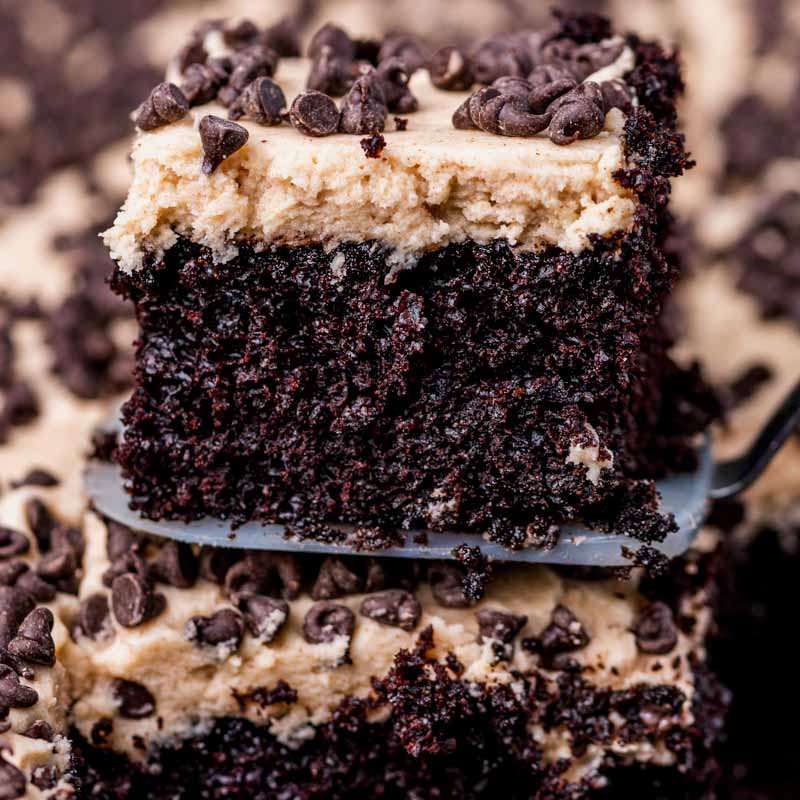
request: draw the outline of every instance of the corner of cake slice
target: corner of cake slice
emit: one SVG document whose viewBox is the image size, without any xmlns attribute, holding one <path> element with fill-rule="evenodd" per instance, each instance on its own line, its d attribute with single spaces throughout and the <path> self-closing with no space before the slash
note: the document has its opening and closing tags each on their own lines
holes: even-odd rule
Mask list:
<svg viewBox="0 0 800 800">
<path fill-rule="evenodd" d="M 598 16 L 558 16 L 550 27 L 429 53 L 408 36 L 362 41 L 329 24 L 313 36 L 306 59 L 293 58 L 259 27 L 218 22 L 199 26 L 137 113 L 131 192 L 105 239 L 117 264 L 113 287 L 135 304 L 140 327 L 134 393 L 124 408 L 125 435 L 116 453 L 135 507 L 150 518 L 256 520 L 302 527 L 304 536 L 335 536 L 329 525 L 478 533 L 511 547 L 547 545 L 561 522 L 578 519 L 654 542 L 664 538 L 675 522 L 659 514 L 653 478 L 693 464 L 692 436 L 707 424 L 716 406 L 696 373 L 679 370 L 670 360 L 661 311 L 680 268 L 668 245 L 670 180 L 690 164 L 676 126 L 675 103 L 682 86 L 675 61 L 658 46 L 614 31 Z"/>
</svg>

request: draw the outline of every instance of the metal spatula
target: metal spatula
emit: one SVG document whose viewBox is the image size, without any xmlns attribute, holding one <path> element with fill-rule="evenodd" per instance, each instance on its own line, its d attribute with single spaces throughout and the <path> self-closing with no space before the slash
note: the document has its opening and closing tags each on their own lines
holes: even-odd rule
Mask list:
<svg viewBox="0 0 800 800">
<path fill-rule="evenodd" d="M 715 463 L 707 440 L 698 448 L 698 466 L 695 472 L 669 476 L 657 482 L 661 512 L 673 514 L 680 529 L 655 547 L 669 558 L 679 555 L 689 547 L 703 522 L 711 500 L 732 497 L 747 488 L 763 471 L 792 432 L 800 423 L 800 386 L 799 382 L 776 411 L 746 453 L 733 460 Z M 351 554 L 358 553 L 348 546 L 287 538 L 284 526 L 247 523 L 232 533 L 230 522 L 208 518 L 190 523 L 148 520 L 129 508 L 129 497 L 124 490 L 119 468 L 112 464 L 91 461 L 85 473 L 85 486 L 95 508 L 104 515 L 141 532 L 201 545 L 312 553 Z M 380 556 L 427 559 L 451 559 L 455 548 L 464 543 L 480 546 L 482 553 L 493 560 L 610 567 L 629 565 L 631 560 L 622 553 L 624 549 L 635 550 L 640 543 L 628 536 L 594 531 L 577 523 L 562 526 L 559 544 L 548 550 L 533 548 L 513 552 L 476 534 L 431 533 L 425 546 L 414 542 L 420 532 L 405 533 L 405 546 L 380 550 Z"/>
</svg>

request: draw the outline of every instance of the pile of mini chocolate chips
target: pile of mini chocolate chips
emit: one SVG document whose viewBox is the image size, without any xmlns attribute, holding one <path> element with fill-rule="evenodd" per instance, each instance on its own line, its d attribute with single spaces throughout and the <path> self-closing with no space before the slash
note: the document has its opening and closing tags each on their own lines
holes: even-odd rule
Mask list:
<svg viewBox="0 0 800 800">
<path fill-rule="evenodd" d="M 612 108 L 630 111 L 634 95 L 622 80 L 586 81 L 589 76 L 619 59 L 625 45 L 621 40 L 579 43 L 567 37 L 558 24 L 548 31 L 528 32 L 485 38 L 468 51 L 449 45 L 427 57 L 420 42 L 412 35 L 390 34 L 381 41 L 351 38 L 343 29 L 329 23 L 316 32 L 307 49 L 311 64 L 305 90 L 288 105 L 281 87 L 273 80 L 280 57 L 299 55 L 298 35 L 287 20 L 265 30 L 246 20 L 237 23 L 218 21 L 201 23 L 177 56 L 182 84 L 159 83 L 136 112 L 136 125 L 145 132 L 184 119 L 191 107 L 215 100 L 228 109 L 228 120 L 212 114 L 201 118 L 199 130 L 204 152 L 202 171 L 208 175 L 249 140 L 248 130 L 234 121 L 246 119 L 269 127 L 287 121 L 304 135 L 320 137 L 338 132 L 373 137 L 363 145 L 367 157 L 378 157 L 386 142 L 375 138 L 384 130 L 388 113 L 407 114 L 417 110 L 418 102 L 409 89 L 409 79 L 417 69 L 428 68 L 432 83 L 441 90 L 464 92 L 481 85 L 455 112 L 452 125 L 507 136 L 531 136 L 547 129 L 551 141 L 563 145 L 601 132 L 607 112 Z M 219 35 L 230 53 L 211 57 L 204 46 L 209 34 Z M 395 117 L 397 130 L 405 130 L 406 119 Z M 343 97 L 338 108 L 333 97 Z"/>
</svg>

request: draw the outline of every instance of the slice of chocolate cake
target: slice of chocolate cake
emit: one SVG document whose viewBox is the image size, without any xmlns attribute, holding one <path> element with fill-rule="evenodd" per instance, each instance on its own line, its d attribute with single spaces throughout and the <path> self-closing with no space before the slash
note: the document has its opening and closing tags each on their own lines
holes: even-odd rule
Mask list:
<svg viewBox="0 0 800 800">
<path fill-rule="evenodd" d="M 135 508 L 151 518 L 257 520 L 302 526 L 306 535 L 328 535 L 327 522 L 374 528 L 474 531 L 513 547 L 552 542 L 555 524 L 577 518 L 651 541 L 663 539 L 674 523 L 658 514 L 653 478 L 693 462 L 692 436 L 706 425 L 711 407 L 697 376 L 674 367 L 658 316 L 679 268 L 667 246 L 669 181 L 689 164 L 675 120 L 675 101 L 682 87 L 676 62 L 656 45 L 613 34 L 607 21 L 592 15 L 557 18 L 550 28 L 426 54 L 414 40 L 388 36 L 382 43 L 356 40 L 328 25 L 313 38 L 307 60 L 280 58 L 269 35 L 252 24 L 213 23 L 198 27 L 169 72 L 172 82 L 157 86 L 138 111 L 133 181 L 127 201 L 105 239 L 118 265 L 113 286 L 134 302 L 140 326 L 134 394 L 124 407 L 125 436 L 117 452 Z"/>
</svg>

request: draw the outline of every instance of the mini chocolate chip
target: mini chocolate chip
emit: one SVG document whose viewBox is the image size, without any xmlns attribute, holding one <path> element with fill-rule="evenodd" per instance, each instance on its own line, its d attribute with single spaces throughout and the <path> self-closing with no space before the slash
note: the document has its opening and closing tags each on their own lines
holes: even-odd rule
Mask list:
<svg viewBox="0 0 800 800">
<path fill-rule="evenodd" d="M 17 673 L 9 666 L 0 663 L 0 707 L 13 708 L 29 708 L 35 705 L 39 699 L 38 693 L 33 689 L 20 683 Z"/>
<path fill-rule="evenodd" d="M 223 25 L 222 30 L 222 36 L 225 43 L 233 49 L 240 49 L 247 46 L 252 43 L 259 33 L 259 29 L 251 20 L 245 19 L 240 20 L 226 20 Z"/>
<path fill-rule="evenodd" d="M 131 550 L 117 557 L 104 572 L 102 576 L 102 581 L 104 585 L 110 588 L 117 577 L 130 573 L 138 575 L 149 582 L 152 578 L 153 569 L 137 551 Z"/>
<path fill-rule="evenodd" d="M 24 533 L 0 525 L 0 559 L 5 559 L 28 552 L 30 548 L 30 541 Z"/>
<path fill-rule="evenodd" d="M 74 550 L 70 547 L 63 547 L 59 549 L 54 549 L 44 555 L 39 561 L 36 567 L 36 572 L 41 578 L 54 585 L 62 579 L 69 578 L 74 575 L 78 567 L 78 559 Z"/>
<path fill-rule="evenodd" d="M 286 100 L 283 92 L 279 85 L 269 78 L 263 78 L 257 79 L 247 86 L 242 93 L 231 106 L 229 112 L 229 118 L 233 120 L 245 117 L 261 124 L 270 126 L 279 125 L 286 110 Z"/>
<path fill-rule="evenodd" d="M 167 541 L 161 548 L 157 557 L 151 568 L 155 579 L 163 583 L 180 588 L 189 588 L 195 584 L 198 574 L 198 562 L 191 545 L 182 542 Z"/>
<path fill-rule="evenodd" d="M 27 791 L 27 780 L 24 773 L 14 765 L 5 760 L 2 751 L 0 751 L 0 800 L 15 800 L 26 795 Z"/>
<path fill-rule="evenodd" d="M 135 122 L 136 126 L 143 131 L 151 131 L 178 121 L 184 118 L 189 113 L 189 102 L 181 89 L 171 83 L 163 82 L 152 89 L 148 97 L 142 104 L 137 111 Z"/>
<path fill-rule="evenodd" d="M 387 107 L 381 83 L 374 72 L 362 76 L 355 81 L 348 94 L 342 102 L 340 111 L 339 130 L 345 133 L 357 135 L 373 134 L 384 130 Z"/>
<path fill-rule="evenodd" d="M 351 610 L 345 606 L 326 601 L 313 604 L 305 616 L 303 624 L 303 634 L 306 641 L 311 644 L 328 643 L 339 637 L 351 637 L 355 627 L 355 618 Z"/>
<path fill-rule="evenodd" d="M 53 666 L 55 662 L 55 646 L 52 636 L 52 631 L 54 624 L 54 618 L 52 613 L 48 608 L 39 607 L 30 612 L 19 626 L 17 634 L 9 643 L 7 648 L 10 653 L 30 662 L 46 666 Z"/>
<path fill-rule="evenodd" d="M 527 616 L 493 609 L 482 609 L 476 612 L 476 617 L 479 627 L 479 641 L 491 640 L 506 644 L 510 643 L 519 633 L 528 621 Z"/>
<path fill-rule="evenodd" d="M 54 738 L 54 731 L 51 725 L 44 720 L 39 719 L 34 721 L 22 734 L 28 738 L 40 740 L 48 742 L 52 742 Z"/>
<path fill-rule="evenodd" d="M 614 63 L 623 52 L 625 45 L 621 42 L 592 42 L 577 46 L 573 51 L 570 61 L 572 67 L 582 80 L 601 69 Z"/>
<path fill-rule="evenodd" d="M 749 367 L 739 374 L 730 384 L 728 388 L 728 393 L 730 397 L 730 405 L 734 407 L 750 399 L 761 387 L 773 377 L 773 370 L 765 364 L 759 363 Z"/>
<path fill-rule="evenodd" d="M 139 575 L 131 573 L 126 573 L 115 578 L 112 585 L 112 609 L 119 624 L 125 627 L 135 627 L 157 616 L 164 610 L 166 603 L 163 595 L 153 593 L 148 581 Z"/>
<path fill-rule="evenodd" d="M 107 596 L 103 593 L 98 592 L 88 596 L 81 603 L 79 611 L 79 626 L 83 635 L 92 640 L 97 640 L 108 637 L 112 632 L 109 603 Z"/>
<path fill-rule="evenodd" d="M 57 786 L 59 774 L 55 765 L 42 765 L 35 767 L 31 773 L 31 781 L 34 786 L 42 791 L 47 791 L 53 789 Z"/>
<path fill-rule="evenodd" d="M 412 94 L 408 85 L 410 72 L 405 62 L 396 57 L 392 57 L 381 61 L 375 73 L 381 85 L 388 110 L 397 113 L 411 113 L 417 110 L 418 104 L 416 97 Z"/>
<path fill-rule="evenodd" d="M 422 613 L 422 606 L 412 593 L 399 589 L 395 589 L 367 597 L 362 602 L 360 608 L 360 614 L 382 624 L 401 628 L 406 631 L 410 631 L 417 627 Z"/>
<path fill-rule="evenodd" d="M 33 497 L 26 501 L 24 509 L 27 524 L 34 536 L 40 551 L 45 552 L 49 550 L 51 546 L 51 537 L 53 529 L 57 526 L 57 522 L 47 507 L 40 499 Z"/>
<path fill-rule="evenodd" d="M 262 594 L 272 596 L 282 596 L 289 600 L 297 598 L 300 590 L 302 575 L 298 560 L 290 554 L 259 552 L 251 552 L 243 559 L 229 569 L 224 579 L 225 593 L 235 601 L 239 596 L 245 594 Z"/>
<path fill-rule="evenodd" d="M 353 61 L 355 57 L 355 45 L 347 33 L 341 27 L 328 23 L 321 27 L 313 36 L 309 44 L 307 53 L 310 59 L 315 59 L 320 55 L 324 48 L 329 48 L 337 57 L 347 61 Z"/>
<path fill-rule="evenodd" d="M 585 82 L 560 97 L 551 104 L 548 110 L 553 116 L 548 129 L 550 139 L 556 144 L 567 145 L 577 140 L 593 137 L 602 131 L 605 119 L 602 93 L 597 83 Z"/>
<path fill-rule="evenodd" d="M 29 594 L 19 587 L 0 586 L 0 648 L 6 648 L 8 644 L 16 635 L 20 624 L 34 608 L 34 600 Z"/>
<path fill-rule="evenodd" d="M 19 577 L 16 582 L 16 588 L 24 592 L 34 600 L 41 603 L 51 602 L 56 596 L 56 588 L 52 585 L 43 579 L 32 570 L 28 570 Z"/>
<path fill-rule="evenodd" d="M 188 42 L 179 49 L 176 60 L 179 69 L 182 74 L 186 72 L 190 67 L 196 64 L 204 64 L 208 57 L 208 53 L 205 49 L 202 38 L 197 38 Z"/>
<path fill-rule="evenodd" d="M 360 69 L 358 64 L 350 60 L 342 58 L 328 47 L 323 47 L 312 62 L 311 67 L 306 83 L 306 90 L 322 92 L 327 95 L 336 96 L 344 95 L 358 76 Z"/>
<path fill-rule="evenodd" d="M 347 594 L 352 594 L 362 591 L 364 586 L 364 578 L 340 557 L 332 556 L 325 559 L 320 568 L 318 576 L 311 590 L 311 597 L 315 600 L 328 600 L 337 598 Z"/>
<path fill-rule="evenodd" d="M 259 37 L 262 42 L 273 50 L 281 57 L 291 58 L 300 56 L 301 52 L 298 25 L 294 19 L 288 17 L 262 31 Z"/>
<path fill-rule="evenodd" d="M 51 534 L 51 549 L 55 550 L 68 549 L 72 549 L 79 559 L 83 556 L 85 549 L 85 544 L 82 533 L 79 529 L 59 523 L 53 530 Z"/>
<path fill-rule="evenodd" d="M 39 468 L 33 468 L 26 473 L 22 478 L 11 482 L 11 488 L 16 489 L 28 486 L 35 486 L 44 488 L 48 488 L 58 486 L 60 482 L 57 477 L 47 470 Z"/>
<path fill-rule="evenodd" d="M 0 325 L 0 387 L 6 388 L 13 381 L 14 367 L 14 346 L 10 331 L 10 327 L 8 324 Z"/>
<path fill-rule="evenodd" d="M 530 57 L 519 40 L 509 35 L 501 35 L 488 38 L 478 42 L 469 54 L 470 65 L 476 82 L 483 84 L 490 84 L 499 77 L 508 76 L 526 76 L 533 68 Z"/>
<path fill-rule="evenodd" d="M 410 34 L 396 33 L 390 33 L 383 38 L 378 56 L 379 65 L 390 59 L 396 59 L 402 62 L 409 75 L 426 65 L 426 59 L 418 38 Z"/>
<path fill-rule="evenodd" d="M 306 135 L 318 137 L 335 133 L 338 127 L 339 113 L 335 103 L 330 97 L 318 91 L 306 91 L 297 96 L 293 102 L 290 111 L 290 120 L 293 126 Z"/>
<path fill-rule="evenodd" d="M 506 103 L 502 106 L 497 117 L 497 127 L 500 135 L 526 137 L 533 136 L 546 128 L 552 119 L 549 113 L 541 114 L 535 114 L 528 110 L 527 102 L 512 96 L 508 98 Z"/>
<path fill-rule="evenodd" d="M 242 552 L 234 549 L 205 547 L 200 549 L 199 566 L 200 574 L 204 579 L 214 583 L 220 584 L 224 583 L 228 572 L 242 557 Z"/>
<path fill-rule="evenodd" d="M 633 628 L 637 646 L 641 652 L 652 655 L 665 655 L 674 649 L 678 641 L 678 633 L 673 616 L 672 610 L 664 602 L 654 602 L 643 610 L 638 617 Z"/>
<path fill-rule="evenodd" d="M 626 113 L 630 113 L 633 107 L 633 95 L 631 89 L 621 80 L 613 79 L 615 80 L 604 81 L 600 86 L 602 94 L 604 112 L 606 113 L 613 108 L 617 108 Z"/>
<path fill-rule="evenodd" d="M 260 44 L 255 44 L 235 53 L 230 57 L 232 68 L 227 85 L 219 91 L 218 98 L 224 105 L 229 106 L 247 86 L 259 77 L 272 77 L 278 62 L 278 55 L 269 48 Z"/>
<path fill-rule="evenodd" d="M 464 571 L 458 566 L 449 562 L 435 562 L 428 567 L 428 581 L 433 595 L 436 602 L 445 607 L 452 608 L 465 608 L 474 605 L 474 601 L 467 597 L 463 587 Z"/>
<path fill-rule="evenodd" d="M 471 69 L 466 55 L 460 48 L 453 46 L 446 46 L 438 50 L 431 56 L 428 66 L 431 82 L 439 89 L 450 91 L 467 91 L 472 85 L 474 81 Z"/>
<path fill-rule="evenodd" d="M 155 699 L 148 689 L 139 683 L 121 679 L 115 679 L 112 684 L 112 693 L 119 707 L 120 716 L 131 719 L 140 719 L 148 717 L 154 714 L 156 709 L 156 703 Z"/>
<path fill-rule="evenodd" d="M 114 562 L 119 558 L 126 555 L 131 551 L 137 551 L 141 546 L 142 541 L 141 537 L 126 526 L 112 520 L 106 520 L 107 537 L 106 542 L 106 552 L 110 562 Z"/>
<path fill-rule="evenodd" d="M 14 586 L 20 576 L 29 570 L 29 566 L 20 559 L 15 558 L 4 561 L 0 561 L 0 586 Z"/>
<path fill-rule="evenodd" d="M 23 426 L 35 420 L 40 411 L 38 399 L 28 383 L 21 381 L 12 384 L 5 392 L 5 399 L 2 416 L 11 426 Z"/>
<path fill-rule="evenodd" d="M 261 595 L 244 595 L 238 599 L 238 606 L 243 614 L 248 628 L 253 636 L 265 644 L 271 643 L 281 631 L 288 619 L 289 611 L 289 605 L 285 600 L 268 597 Z"/>
<path fill-rule="evenodd" d="M 228 654 L 237 651 L 241 644 L 244 633 L 244 626 L 241 615 L 230 609 L 222 609 L 207 617 L 199 616 L 189 619 L 186 625 L 185 631 L 187 639 L 201 646 L 224 649 Z"/>
<path fill-rule="evenodd" d="M 569 83 L 573 89 L 579 83 L 568 67 L 557 64 L 538 64 L 528 75 L 528 80 L 532 83 L 534 87 L 541 87 L 550 84 L 564 81 Z"/>
<path fill-rule="evenodd" d="M 471 97 L 465 100 L 454 112 L 452 118 L 452 123 L 455 128 L 461 130 L 468 130 L 477 128 L 470 115 L 470 110 L 469 112 Z"/>
<path fill-rule="evenodd" d="M 203 63 L 193 63 L 187 67 L 183 74 L 183 79 L 180 88 L 191 108 L 214 100 L 219 89 L 228 76 L 220 75 L 220 70 Z"/>
<path fill-rule="evenodd" d="M 590 639 L 584 628 L 571 611 L 562 604 L 558 604 L 553 611 L 550 624 L 545 628 L 540 637 L 541 647 L 544 654 L 549 657 L 555 655 L 582 649 L 589 643 Z"/>
<path fill-rule="evenodd" d="M 213 173 L 222 162 L 243 147 L 248 140 L 249 136 L 247 129 L 238 124 L 213 115 L 207 115 L 200 120 L 199 131 L 204 154 L 202 165 L 202 172 L 206 175 Z"/>
</svg>

